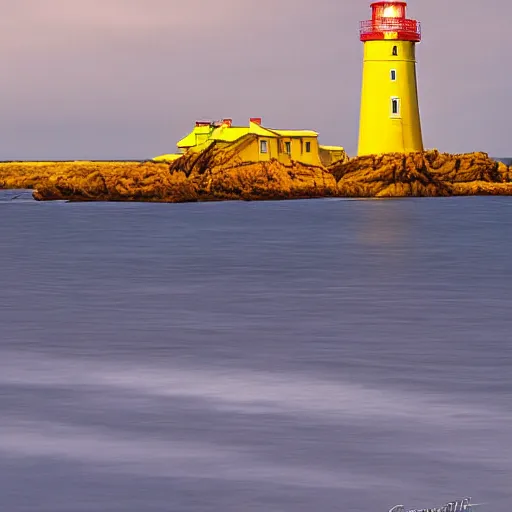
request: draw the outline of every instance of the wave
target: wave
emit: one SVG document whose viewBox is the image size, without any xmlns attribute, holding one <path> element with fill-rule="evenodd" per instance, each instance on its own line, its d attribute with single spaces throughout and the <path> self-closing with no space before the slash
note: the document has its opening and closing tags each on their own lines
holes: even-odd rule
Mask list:
<svg viewBox="0 0 512 512">
<path fill-rule="evenodd" d="M 512 412 L 493 405 L 477 405 L 461 402 L 460 398 L 448 394 L 432 395 L 389 387 L 378 389 L 340 379 L 324 379 L 304 373 L 283 373 L 217 368 L 134 365 L 128 363 L 43 356 L 11 351 L 0 351 L 0 384 L 48 387 L 84 387 L 110 389 L 148 396 L 207 400 L 212 408 L 222 411 L 238 411 L 248 414 L 305 414 L 319 416 L 325 421 L 337 422 L 341 419 L 355 423 L 366 423 L 370 421 L 406 422 L 417 427 L 449 426 L 463 430 L 473 430 L 488 426 L 490 416 L 495 422 L 512 423 Z"/>
</svg>

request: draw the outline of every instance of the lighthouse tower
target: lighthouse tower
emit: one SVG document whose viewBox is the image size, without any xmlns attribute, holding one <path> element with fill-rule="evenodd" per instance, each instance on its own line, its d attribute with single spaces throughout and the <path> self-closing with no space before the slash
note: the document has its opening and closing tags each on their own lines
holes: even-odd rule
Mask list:
<svg viewBox="0 0 512 512">
<path fill-rule="evenodd" d="M 360 37 L 364 44 L 364 58 L 360 118 L 358 155 L 378 154 L 395 152 L 404 153 L 423 151 L 423 147 L 417 88 L 415 48 L 417 43 L 421 41 L 420 22 L 406 18 L 406 2 L 396 1 L 382 1 L 371 4 L 372 19 L 360 23 Z"/>
</svg>

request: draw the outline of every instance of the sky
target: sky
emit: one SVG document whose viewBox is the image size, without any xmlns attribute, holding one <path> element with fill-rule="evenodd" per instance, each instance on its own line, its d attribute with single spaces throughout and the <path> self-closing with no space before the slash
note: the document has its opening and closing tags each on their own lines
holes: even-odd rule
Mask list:
<svg viewBox="0 0 512 512">
<path fill-rule="evenodd" d="M 248 117 L 262 117 L 264 125 L 275 128 L 312 129 L 319 132 L 321 143 L 345 146 L 349 154 L 356 154 L 357 148 L 362 59 L 362 46 L 358 33 L 358 22 L 370 18 L 370 0 L 0 0 L 0 60 L 2 73 L 0 83 L 0 160 L 61 159 L 143 159 L 174 151 L 176 141 L 191 130 L 196 119 L 233 118 L 236 124 L 248 124 Z M 509 24 L 512 14 L 510 0 L 409 0 L 408 17 L 422 21 L 423 39 L 417 50 L 420 107 L 425 147 L 458 153 L 480 150 L 497 157 L 512 156 L 512 147 L 508 127 L 512 117 Z"/>
</svg>

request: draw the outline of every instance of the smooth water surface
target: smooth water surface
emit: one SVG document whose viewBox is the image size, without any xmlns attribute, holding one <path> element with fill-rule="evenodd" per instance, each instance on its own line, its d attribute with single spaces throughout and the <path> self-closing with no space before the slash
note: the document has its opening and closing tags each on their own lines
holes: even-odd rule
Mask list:
<svg viewBox="0 0 512 512">
<path fill-rule="evenodd" d="M 432 507 L 466 495 L 483 504 L 479 511 L 506 512 L 512 503 L 512 202 L 510 198 L 465 198 L 382 201 L 317 200 L 288 202 L 187 204 L 38 203 L 12 192 L 0 192 L 0 510 L 8 512 L 268 512 L 387 511 L 391 506 Z"/>
</svg>

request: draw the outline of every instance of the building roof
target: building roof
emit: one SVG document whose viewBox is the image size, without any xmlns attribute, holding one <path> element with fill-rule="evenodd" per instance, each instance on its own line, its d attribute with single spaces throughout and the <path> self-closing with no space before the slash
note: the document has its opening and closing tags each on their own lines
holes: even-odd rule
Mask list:
<svg viewBox="0 0 512 512">
<path fill-rule="evenodd" d="M 340 146 L 335 146 L 323 145 L 318 146 L 322 149 L 324 149 L 330 151 L 344 151 L 344 147 Z"/>
<path fill-rule="evenodd" d="M 197 124 L 191 133 L 186 136 L 177 143 L 177 148 L 191 148 L 196 146 L 206 140 L 228 142 L 234 142 L 247 135 L 250 134 L 272 138 L 285 137 L 317 137 L 319 133 L 308 130 L 285 130 L 269 129 L 262 126 L 256 122 L 250 121 L 249 126 L 239 127 L 241 126 L 232 126 L 229 119 L 229 123 L 217 124 L 202 122 Z M 207 136 L 200 143 L 198 140 L 198 136 Z"/>
<path fill-rule="evenodd" d="M 278 134 L 273 130 L 268 129 L 258 124 L 251 121 L 250 123 L 249 132 L 250 133 L 267 137 L 278 137 Z"/>
<path fill-rule="evenodd" d="M 194 146 L 198 143 L 196 137 L 198 135 L 209 135 L 211 131 L 211 127 L 206 125 L 202 125 L 200 126 L 196 126 L 193 131 L 186 136 L 177 143 L 177 148 L 186 148 Z"/>
<path fill-rule="evenodd" d="M 279 136 L 286 137 L 317 137 L 318 133 L 314 131 L 308 130 L 287 130 L 273 129 L 272 131 L 279 135 Z"/>
<path fill-rule="evenodd" d="M 213 130 L 210 138 L 213 140 L 228 142 L 233 142 L 246 135 L 250 132 L 248 127 L 238 127 L 223 125 L 225 126 L 218 127 Z"/>
<path fill-rule="evenodd" d="M 251 121 L 249 127 L 243 127 L 223 125 L 214 129 L 210 137 L 213 140 L 228 142 L 233 142 L 248 134 L 252 134 L 267 137 L 276 138 L 280 135 L 274 131 L 263 127 Z"/>
</svg>

